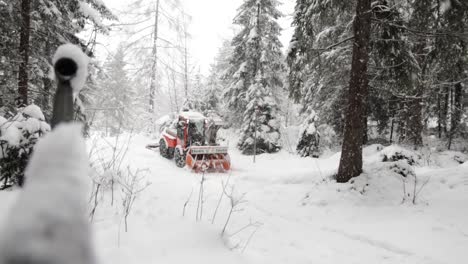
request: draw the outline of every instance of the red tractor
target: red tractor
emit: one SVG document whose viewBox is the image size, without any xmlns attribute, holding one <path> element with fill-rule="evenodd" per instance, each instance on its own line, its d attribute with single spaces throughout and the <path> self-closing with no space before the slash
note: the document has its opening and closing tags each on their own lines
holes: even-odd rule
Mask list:
<svg viewBox="0 0 468 264">
<path fill-rule="evenodd" d="M 216 136 L 217 132 L 221 126 L 220 120 L 208 119 L 203 115 L 197 112 L 184 111 L 180 113 L 178 119 L 174 122 L 172 126 L 165 128 L 160 138 L 159 147 L 161 156 L 170 159 L 174 159 L 176 166 L 181 167 L 187 166 L 197 172 L 204 171 L 226 171 L 230 169 L 230 160 L 227 147 L 216 144 Z"/>
</svg>

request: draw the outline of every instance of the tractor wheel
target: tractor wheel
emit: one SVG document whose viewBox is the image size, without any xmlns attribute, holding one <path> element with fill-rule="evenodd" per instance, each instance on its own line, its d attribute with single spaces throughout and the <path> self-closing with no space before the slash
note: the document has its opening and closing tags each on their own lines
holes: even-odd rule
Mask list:
<svg viewBox="0 0 468 264">
<path fill-rule="evenodd" d="M 177 149 L 175 149 L 174 154 L 174 159 L 177 167 L 182 168 L 184 167 L 186 163 L 186 159 L 185 155 L 181 154 L 179 150 Z"/>
<path fill-rule="evenodd" d="M 160 142 L 159 147 L 160 151 L 160 155 L 165 158 L 169 158 L 168 155 L 168 150 L 165 140 L 161 139 Z"/>
<path fill-rule="evenodd" d="M 169 159 L 173 159 L 174 157 L 175 149 L 170 147 L 167 147 L 167 158 Z"/>
</svg>

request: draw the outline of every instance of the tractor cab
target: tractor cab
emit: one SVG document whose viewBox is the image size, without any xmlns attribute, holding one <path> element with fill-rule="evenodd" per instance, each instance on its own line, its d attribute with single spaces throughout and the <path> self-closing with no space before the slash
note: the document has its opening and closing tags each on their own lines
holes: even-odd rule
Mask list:
<svg viewBox="0 0 468 264">
<path fill-rule="evenodd" d="M 177 133 L 178 145 L 182 146 L 185 148 L 192 146 L 206 146 L 205 133 L 205 117 L 197 112 L 182 112 L 179 116 L 177 124 Z"/>
</svg>

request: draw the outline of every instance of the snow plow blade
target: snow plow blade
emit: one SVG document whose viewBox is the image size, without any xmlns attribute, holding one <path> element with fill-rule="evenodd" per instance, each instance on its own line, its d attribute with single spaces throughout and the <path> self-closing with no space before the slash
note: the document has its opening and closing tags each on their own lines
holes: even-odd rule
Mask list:
<svg viewBox="0 0 468 264">
<path fill-rule="evenodd" d="M 187 166 L 196 172 L 206 171 L 211 172 L 215 171 L 218 172 L 224 172 L 230 170 L 230 159 L 228 153 L 228 148 L 223 146 L 197 146 L 190 148 L 187 154 L 186 161 Z"/>
</svg>

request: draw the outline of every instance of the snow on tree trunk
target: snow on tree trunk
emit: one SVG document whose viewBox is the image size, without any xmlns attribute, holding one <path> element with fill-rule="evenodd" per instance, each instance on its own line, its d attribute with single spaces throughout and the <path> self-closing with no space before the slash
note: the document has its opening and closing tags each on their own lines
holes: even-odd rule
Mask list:
<svg viewBox="0 0 468 264">
<path fill-rule="evenodd" d="M 368 84 L 367 69 L 369 57 L 370 28 L 371 24 L 371 0 L 358 0 L 356 10 L 356 16 L 354 22 L 354 39 L 351 75 L 348 98 L 348 110 L 346 114 L 345 127 L 341 158 L 337 178 L 337 182 L 347 182 L 352 178 L 358 176 L 362 173 L 362 146 L 363 132 L 362 117 L 364 109 L 365 98 L 367 97 Z"/>
</svg>

